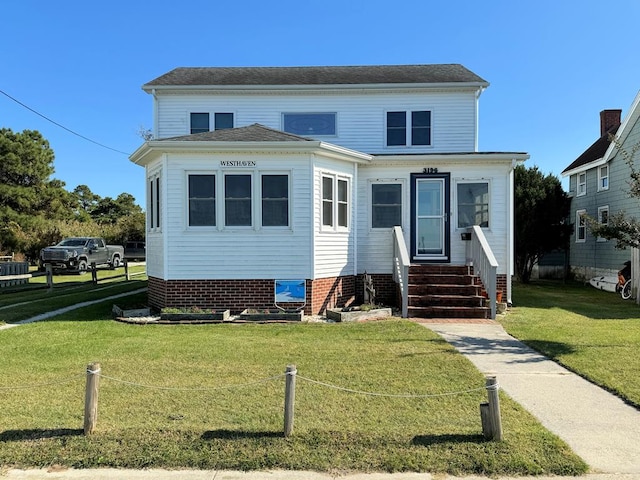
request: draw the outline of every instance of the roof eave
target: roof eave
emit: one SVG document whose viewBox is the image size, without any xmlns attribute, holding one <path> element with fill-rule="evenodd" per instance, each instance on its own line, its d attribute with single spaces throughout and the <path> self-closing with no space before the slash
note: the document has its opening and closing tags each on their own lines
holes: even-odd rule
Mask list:
<svg viewBox="0 0 640 480">
<path fill-rule="evenodd" d="M 592 169 L 607 163 L 607 156 L 605 156 L 587 163 L 578 166 L 572 169 L 561 172 L 561 177 L 566 177 Z"/>
<path fill-rule="evenodd" d="M 326 84 L 282 85 L 176 85 L 146 84 L 142 86 L 143 90 L 148 93 L 163 91 L 169 91 L 169 92 L 214 90 L 219 91 L 279 91 L 292 90 L 299 91 L 322 90 L 365 90 L 400 89 L 459 89 L 484 90 L 489 86 L 489 82 L 438 82 L 436 83 L 387 83 L 365 84 Z"/>
</svg>

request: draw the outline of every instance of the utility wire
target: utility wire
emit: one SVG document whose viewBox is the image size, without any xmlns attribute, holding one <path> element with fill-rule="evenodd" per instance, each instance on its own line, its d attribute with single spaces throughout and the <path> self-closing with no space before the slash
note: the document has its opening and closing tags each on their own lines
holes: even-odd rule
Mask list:
<svg viewBox="0 0 640 480">
<path fill-rule="evenodd" d="M 39 116 L 70 133 L 83 139 L 106 149 L 108 149 L 121 154 L 129 156 L 129 153 L 113 148 L 98 142 L 80 134 L 72 130 L 57 122 L 42 114 L 13 97 L 2 90 L 0 90 L 0 93 L 4 95 L 16 103 Z"/>
</svg>

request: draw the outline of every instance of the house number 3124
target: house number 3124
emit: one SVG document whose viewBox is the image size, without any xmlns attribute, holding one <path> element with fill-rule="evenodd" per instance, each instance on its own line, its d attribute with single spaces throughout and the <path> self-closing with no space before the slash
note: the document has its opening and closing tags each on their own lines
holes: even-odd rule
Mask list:
<svg viewBox="0 0 640 480">
<path fill-rule="evenodd" d="M 430 168 L 424 168 L 423 171 L 424 174 L 434 174 L 438 173 L 438 168 L 428 167 Z"/>
</svg>

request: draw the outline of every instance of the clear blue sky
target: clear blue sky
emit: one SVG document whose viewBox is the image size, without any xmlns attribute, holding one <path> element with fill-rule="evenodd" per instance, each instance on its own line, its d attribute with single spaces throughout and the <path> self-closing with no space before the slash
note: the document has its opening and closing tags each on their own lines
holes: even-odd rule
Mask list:
<svg viewBox="0 0 640 480">
<path fill-rule="evenodd" d="M 114 149 L 131 153 L 143 142 L 136 134 L 140 126 L 152 127 L 152 99 L 139 88 L 145 83 L 178 66 L 284 66 L 461 63 L 491 83 L 480 98 L 480 151 L 524 151 L 532 155 L 528 164 L 557 175 L 599 137 L 599 111 L 618 107 L 625 115 L 640 87 L 640 38 L 638 34 L 639 0 L 527 0 L 401 0 L 391 1 L 325 0 L 315 3 L 296 0 L 223 2 L 214 0 L 166 1 L 112 0 L 108 2 L 22 0 L 2 2 L 0 89 L 75 132 Z M 132 164 L 124 154 L 105 149 L 73 135 L 0 95 L 0 127 L 38 130 L 48 139 L 56 155 L 54 177 L 64 181 L 69 191 L 83 183 L 103 198 L 129 192 L 144 206 L 144 170 Z"/>
</svg>

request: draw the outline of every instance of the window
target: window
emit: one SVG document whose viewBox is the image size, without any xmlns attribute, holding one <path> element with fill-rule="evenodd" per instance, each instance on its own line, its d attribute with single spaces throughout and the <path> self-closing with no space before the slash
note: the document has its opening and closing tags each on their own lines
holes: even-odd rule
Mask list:
<svg viewBox="0 0 640 480">
<path fill-rule="evenodd" d="M 478 225 L 485 228 L 489 228 L 489 186 L 488 182 L 466 182 L 457 184 L 458 221 L 457 228 L 466 228 L 474 225 Z"/>
<path fill-rule="evenodd" d="M 371 185 L 372 213 L 372 228 L 389 228 L 401 225 L 402 215 L 401 207 L 402 203 L 402 185 L 398 183 L 376 183 Z"/>
<path fill-rule="evenodd" d="M 582 172 L 584 173 L 579 173 L 577 177 L 577 196 L 587 195 L 586 194 L 586 172 Z"/>
<path fill-rule="evenodd" d="M 584 243 L 586 240 L 586 210 L 577 210 L 576 213 L 576 243 Z"/>
<path fill-rule="evenodd" d="M 349 220 L 349 182 L 345 179 L 338 178 L 332 175 L 322 175 L 322 226 L 332 228 L 347 228 Z"/>
<path fill-rule="evenodd" d="M 608 225 L 609 215 L 609 206 L 601 206 L 603 207 L 598 207 L 598 221 L 602 226 L 606 226 Z M 597 240 L 599 242 L 605 242 L 607 239 L 603 237 L 598 237 Z"/>
<path fill-rule="evenodd" d="M 155 230 L 160 228 L 160 175 L 156 175 L 149 178 L 148 205 L 147 220 L 149 230 Z"/>
<path fill-rule="evenodd" d="M 252 180 L 251 175 L 235 174 L 229 174 L 225 176 L 225 226 L 252 226 Z"/>
<path fill-rule="evenodd" d="M 214 118 L 214 126 L 215 130 L 229 129 L 234 127 L 234 122 L 233 113 L 215 113 Z"/>
<path fill-rule="evenodd" d="M 215 175 L 198 175 L 189 175 L 188 180 L 188 201 L 189 205 L 188 222 L 188 226 L 216 226 L 216 220 Z"/>
<path fill-rule="evenodd" d="M 208 132 L 210 130 L 209 125 L 209 113 L 190 113 L 190 133 L 193 134 Z"/>
<path fill-rule="evenodd" d="M 265 175 L 261 176 L 262 200 L 262 226 L 289 226 L 289 176 L 284 174 L 272 175 Z"/>
<path fill-rule="evenodd" d="M 608 165 L 603 165 L 598 168 L 598 191 L 609 190 L 609 170 Z"/>
<path fill-rule="evenodd" d="M 283 121 L 284 131 L 298 135 L 315 136 L 336 136 L 336 113 L 283 113 Z"/>
<path fill-rule="evenodd" d="M 431 145 L 431 111 L 394 111 L 392 112 L 387 112 L 386 122 L 387 146 L 422 146 Z"/>
<path fill-rule="evenodd" d="M 193 134 L 208 132 L 210 131 L 210 113 L 190 113 L 190 133 Z M 233 128 L 234 124 L 234 118 L 233 113 L 214 113 L 214 130 Z"/>
</svg>

